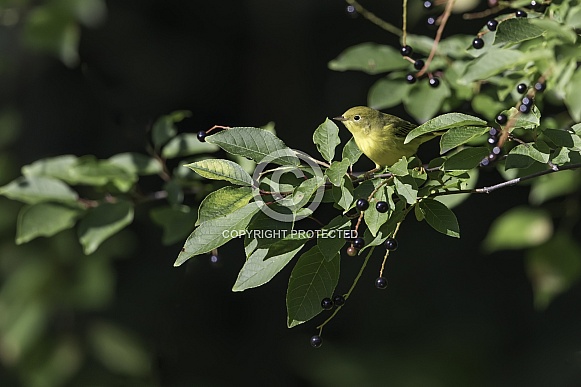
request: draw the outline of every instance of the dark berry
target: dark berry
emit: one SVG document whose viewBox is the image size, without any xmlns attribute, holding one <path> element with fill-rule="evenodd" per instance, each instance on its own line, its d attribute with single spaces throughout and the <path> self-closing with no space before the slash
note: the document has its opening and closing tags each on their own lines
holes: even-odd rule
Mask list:
<svg viewBox="0 0 581 387">
<path fill-rule="evenodd" d="M 473 48 L 478 49 L 480 49 L 484 47 L 484 40 L 481 38 L 475 38 L 472 42 L 472 44 Z"/>
<path fill-rule="evenodd" d="M 205 142 L 206 135 L 207 135 L 206 131 L 202 131 L 204 130 L 197 132 L 197 139 L 201 142 Z"/>
<path fill-rule="evenodd" d="M 317 348 L 321 347 L 322 343 L 322 339 L 319 335 L 315 335 L 310 338 L 310 343 L 312 347 Z"/>
<path fill-rule="evenodd" d="M 527 105 L 531 105 L 533 104 L 533 100 L 527 96 L 524 96 L 522 100 L 522 104 Z"/>
<path fill-rule="evenodd" d="M 416 70 L 420 70 L 424 67 L 425 63 L 422 59 L 419 59 L 415 61 L 413 65 Z"/>
<path fill-rule="evenodd" d="M 432 27 L 436 25 L 436 18 L 430 16 L 430 17 L 427 18 L 426 22 L 428 26 L 428 27 Z"/>
<path fill-rule="evenodd" d="M 531 105 L 529 105 L 522 103 L 519 107 L 519 111 L 522 113 L 526 114 L 530 113 L 531 109 Z"/>
<path fill-rule="evenodd" d="M 490 136 L 487 140 L 488 143 L 492 145 L 496 144 L 498 140 L 499 139 L 495 136 Z"/>
<path fill-rule="evenodd" d="M 341 306 L 345 304 L 345 298 L 341 295 L 335 295 L 333 298 L 334 305 L 339 306 Z"/>
<path fill-rule="evenodd" d="M 498 25 L 498 21 L 494 19 L 492 19 L 487 22 L 487 27 L 490 31 L 494 31 L 496 30 Z"/>
<path fill-rule="evenodd" d="M 492 150 L 492 154 L 499 155 L 501 152 L 501 148 L 497 146 L 495 146 Z"/>
<path fill-rule="evenodd" d="M 480 165 L 481 167 L 485 167 L 489 165 L 490 162 L 488 158 L 486 156 L 485 158 L 481 160 Z"/>
<path fill-rule="evenodd" d="M 356 208 L 361 211 L 364 211 L 369 208 L 369 203 L 366 199 L 362 198 L 361 198 L 356 201 Z"/>
<path fill-rule="evenodd" d="M 388 203 L 384 201 L 380 201 L 376 203 L 376 210 L 381 213 L 385 213 L 388 211 L 389 207 Z"/>
<path fill-rule="evenodd" d="M 433 8 L 433 2 L 428 0 L 426 1 L 424 1 L 423 6 L 425 9 L 429 9 Z"/>
<path fill-rule="evenodd" d="M 438 87 L 440 84 L 440 80 L 437 78 L 430 78 L 429 81 L 429 85 L 434 88 Z"/>
<path fill-rule="evenodd" d="M 365 242 L 364 239 L 359 237 L 360 238 L 356 238 L 353 242 L 353 247 L 355 247 L 357 249 L 361 249 L 365 246 Z"/>
<path fill-rule="evenodd" d="M 351 246 L 347 248 L 347 255 L 352 257 L 357 255 L 358 252 L 356 248 L 352 246 Z"/>
<path fill-rule="evenodd" d="M 358 15 L 358 14 L 354 6 L 352 5 L 348 5 L 345 10 L 348 16 L 353 17 L 357 17 Z"/>
<path fill-rule="evenodd" d="M 375 281 L 375 286 L 379 289 L 386 289 L 388 284 L 387 280 L 383 277 L 378 277 Z"/>
<path fill-rule="evenodd" d="M 321 301 L 321 307 L 325 310 L 329 310 L 333 308 L 333 302 L 329 297 L 325 298 Z"/>
<path fill-rule="evenodd" d="M 545 83 L 537 82 L 536 84 L 535 82 L 534 89 L 539 92 L 540 92 L 544 91 L 546 87 Z"/>
<path fill-rule="evenodd" d="M 412 46 L 406 45 L 402 47 L 401 48 L 400 52 L 402 56 L 411 56 L 413 52 Z"/>
<path fill-rule="evenodd" d="M 412 74 L 410 73 L 406 75 L 406 81 L 411 84 L 415 83 L 416 81 L 416 77 Z"/>
<path fill-rule="evenodd" d="M 497 136 L 499 133 L 498 129 L 494 128 L 490 128 L 489 133 L 490 136 Z"/>
<path fill-rule="evenodd" d="M 519 18 L 525 18 L 527 17 L 527 13 L 526 12 L 521 10 L 518 10 L 515 12 L 515 16 Z"/>
<path fill-rule="evenodd" d="M 496 118 L 496 122 L 501 125 L 503 125 L 507 123 L 508 119 L 508 117 L 504 114 L 499 114 Z"/>
<path fill-rule="evenodd" d="M 385 246 L 387 250 L 391 251 L 395 251 L 398 247 L 398 243 L 396 239 L 389 237 L 385 242 Z"/>
<path fill-rule="evenodd" d="M 521 83 L 517 85 L 517 89 L 516 87 L 518 93 L 522 94 L 526 92 L 528 88 L 526 84 L 522 83 Z"/>
<path fill-rule="evenodd" d="M 491 161 L 494 161 L 497 157 L 497 155 L 493 153 L 491 153 L 488 155 L 488 159 Z"/>
</svg>

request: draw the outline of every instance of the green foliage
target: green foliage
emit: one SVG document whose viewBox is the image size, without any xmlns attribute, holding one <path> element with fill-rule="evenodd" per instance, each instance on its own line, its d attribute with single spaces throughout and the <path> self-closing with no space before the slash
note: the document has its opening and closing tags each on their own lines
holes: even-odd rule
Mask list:
<svg viewBox="0 0 581 387">
<path fill-rule="evenodd" d="M 410 85 L 402 80 L 411 66 L 394 48 L 366 42 L 348 49 L 328 64 L 332 70 L 385 74 L 370 88 L 368 105 L 383 108 L 401 105 L 421 124 L 408 133 L 406 143 L 421 136 L 440 135 L 440 155 L 425 165 L 416 157 L 405 158 L 377 173 L 352 173 L 362 154 L 352 138 L 340 149 L 339 127 L 327 117 L 312 133 L 320 159 L 289 147 L 269 129 L 250 127 L 217 127 L 201 143 L 193 133 L 180 133 L 175 125 L 190 115 L 181 110 L 159 118 L 151 127 L 150 154 L 124 153 L 105 159 L 67 155 L 40 160 L 22 168 L 22 176 L 0 188 L 0 195 L 24 203 L 18 218 L 17 243 L 25 243 L 39 237 L 51 237 L 76 226 L 78 239 L 85 254 L 98 254 L 103 243 L 130 225 L 140 204 L 164 201 L 150 210 L 151 219 L 163 228 L 164 244 L 186 239 L 174 265 L 179 266 L 195 256 L 213 252 L 234 238 L 244 238 L 245 261 L 232 289 L 242 291 L 266 284 L 297 257 L 290 276 L 286 298 L 289 328 L 308 321 L 322 312 L 321 299 L 332 296 L 339 281 L 341 261 L 346 244 L 359 255 L 368 250 L 362 271 L 374 249 L 399 232 L 411 212 L 437 232 L 459 239 L 461 228 L 452 208 L 471 194 L 489 193 L 522 182 L 531 181 L 530 202 L 535 205 L 579 193 L 579 172 L 581 165 L 581 124 L 572 125 L 581 119 L 581 70 L 577 64 L 581 51 L 576 43 L 581 11 L 576 2 L 566 1 L 546 6 L 551 10 L 527 20 L 500 16 L 497 31 L 481 31 L 485 45 L 480 51 L 469 47 L 471 36 L 457 35 L 435 43 L 430 37 L 407 34 L 407 41 L 418 54 L 427 56 L 438 42 L 433 59 L 425 68 L 430 77 L 441 79 L 438 87 L 429 86 L 425 77 Z M 566 210 L 552 212 L 547 208 L 531 208 L 523 205 L 500 215 L 492 225 L 483 247 L 489 252 L 505 249 L 527 249 L 527 269 L 534 287 L 536 305 L 542 308 L 581 277 L 580 249 L 570 230 L 556 228 L 553 218 L 569 216 Z M 94 328 L 91 339 L 97 356 L 106 364 L 111 357 L 131 359 L 107 365 L 122 373 L 139 375 L 149 359 L 122 333 L 105 325 Z M 481 168 L 494 166 L 506 180 L 487 187 L 476 187 Z M 141 176 L 159 175 L 160 190 L 145 195 L 138 187 Z M 541 89 L 529 88 L 530 110 L 523 111 L 516 84 L 523 82 L 529 85 L 542 84 Z M 42 323 L 42 309 L 29 308 L 25 321 L 30 326 Z M 328 222 L 319 221 L 317 209 L 323 202 L 333 209 L 333 218 Z M 357 198 L 369 201 L 369 208 L 361 211 L 356 208 Z M 170 172 L 166 159 L 176 159 L 180 166 Z M 498 114 L 505 114 L 508 121 L 500 125 L 494 121 Z M 377 202 L 387 202 L 386 212 L 376 211 Z M 549 102 L 555 107 L 545 114 L 544 105 Z M 464 102 L 473 108 L 457 112 Z M 228 159 L 207 155 L 218 151 Z M 74 351 L 74 346 L 54 350 Z M 352 290 L 361 276 L 354 278 Z"/>
</svg>

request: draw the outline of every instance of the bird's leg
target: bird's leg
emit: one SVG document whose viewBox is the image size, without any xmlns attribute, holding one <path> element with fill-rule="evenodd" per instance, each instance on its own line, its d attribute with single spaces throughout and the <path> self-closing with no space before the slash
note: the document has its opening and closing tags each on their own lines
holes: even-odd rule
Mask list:
<svg viewBox="0 0 581 387">
<path fill-rule="evenodd" d="M 364 173 L 363 178 L 364 180 L 368 180 L 372 178 L 374 173 L 382 169 L 381 168 L 379 165 L 375 165 L 377 166 L 373 169 Z"/>
</svg>

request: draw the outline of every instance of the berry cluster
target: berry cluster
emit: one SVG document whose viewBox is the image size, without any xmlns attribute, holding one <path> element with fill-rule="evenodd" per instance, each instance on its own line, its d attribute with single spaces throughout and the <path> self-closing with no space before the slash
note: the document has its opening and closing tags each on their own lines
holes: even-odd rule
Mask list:
<svg viewBox="0 0 581 387">
<path fill-rule="evenodd" d="M 484 167 L 490 165 L 491 162 L 495 161 L 502 151 L 498 144 L 500 131 L 495 128 L 490 128 L 489 132 L 489 136 L 487 142 L 493 147 L 491 152 L 488 156 L 481 160 L 480 166 Z M 496 118 L 501 118 L 502 121 L 506 122 L 507 120 L 506 116 L 503 113 Z"/>
<path fill-rule="evenodd" d="M 345 300 L 344 296 L 340 295 L 334 295 L 332 299 L 328 297 L 324 298 L 321 302 L 321 307 L 325 310 L 330 310 L 335 306 L 339 307 L 345 304 Z"/>
<path fill-rule="evenodd" d="M 412 59 L 411 57 L 413 53 L 413 49 L 410 45 L 405 45 L 401 48 L 400 52 L 402 56 L 409 59 L 413 64 L 414 69 L 419 71 L 423 69 L 425 65 L 425 61 L 422 59 Z M 428 82 L 430 86 L 434 87 L 438 87 L 440 84 L 440 79 L 429 75 L 429 79 Z M 408 73 L 405 78 L 408 83 L 412 84 L 417 81 L 417 76 L 412 73 Z"/>
</svg>

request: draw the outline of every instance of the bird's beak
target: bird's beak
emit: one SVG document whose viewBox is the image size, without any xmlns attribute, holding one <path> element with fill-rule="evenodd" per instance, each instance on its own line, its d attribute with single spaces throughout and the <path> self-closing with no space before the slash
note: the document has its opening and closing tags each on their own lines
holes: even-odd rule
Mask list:
<svg viewBox="0 0 581 387">
<path fill-rule="evenodd" d="M 337 116 L 339 117 L 334 117 L 333 120 L 342 121 L 346 121 L 346 118 L 342 116 Z"/>
</svg>

